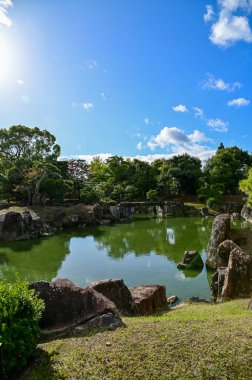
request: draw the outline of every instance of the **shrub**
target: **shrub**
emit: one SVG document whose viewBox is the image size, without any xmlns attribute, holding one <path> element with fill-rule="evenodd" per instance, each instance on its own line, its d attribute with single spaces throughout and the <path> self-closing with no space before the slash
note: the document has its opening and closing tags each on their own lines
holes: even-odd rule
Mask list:
<svg viewBox="0 0 252 380">
<path fill-rule="evenodd" d="M 3 362 L 2 375 L 4 379 L 8 378 L 9 371 L 17 371 L 26 365 L 29 358 L 33 356 L 39 339 L 40 331 L 38 323 L 44 307 L 44 303 L 34 294 L 34 290 L 28 290 L 28 283 L 17 280 L 14 284 L 10 284 L 4 281 L 0 283 L 0 341 L 2 344 L 2 350 Z"/>
<path fill-rule="evenodd" d="M 217 198 L 211 197 L 207 199 L 206 203 L 207 207 L 211 208 L 212 207 L 218 203 L 219 202 L 215 199 Z"/>
</svg>

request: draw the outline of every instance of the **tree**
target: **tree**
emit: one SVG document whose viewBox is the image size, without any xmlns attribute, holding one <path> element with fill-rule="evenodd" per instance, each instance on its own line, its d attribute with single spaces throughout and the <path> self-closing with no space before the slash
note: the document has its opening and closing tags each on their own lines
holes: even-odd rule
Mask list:
<svg viewBox="0 0 252 380">
<path fill-rule="evenodd" d="M 203 196 L 205 194 L 205 200 L 210 196 L 215 198 L 215 191 L 218 196 L 238 193 L 239 181 L 247 177 L 248 167 L 252 165 L 252 158 L 250 154 L 235 146 L 225 148 L 222 143 L 217 150 L 215 155 L 213 156 L 207 161 L 203 170 L 203 181 L 199 193 Z"/>
<path fill-rule="evenodd" d="M 247 196 L 247 205 L 250 207 L 252 207 L 252 168 L 250 168 L 248 172 L 248 174 L 247 178 L 240 181 L 239 185 L 239 189 L 244 192 Z"/>
</svg>

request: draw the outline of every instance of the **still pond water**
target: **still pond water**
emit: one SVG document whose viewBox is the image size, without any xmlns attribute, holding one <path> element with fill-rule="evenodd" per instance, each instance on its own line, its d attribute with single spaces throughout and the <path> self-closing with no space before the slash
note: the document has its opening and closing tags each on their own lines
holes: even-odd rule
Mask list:
<svg viewBox="0 0 252 380">
<path fill-rule="evenodd" d="M 28 281 L 45 280 L 49 281 L 59 278 L 68 278 L 78 285 L 84 287 L 94 281 L 109 278 L 123 278 L 127 286 L 156 283 L 166 285 L 167 295 L 177 294 L 181 299 L 186 299 L 194 295 L 199 297 L 210 298 L 209 283 L 213 272 L 207 270 L 205 266 L 202 270 L 177 270 L 177 263 L 181 262 L 185 250 L 197 250 L 201 253 L 204 263 L 206 258 L 206 249 L 211 230 L 212 221 L 207 219 L 178 217 L 165 219 L 149 218 L 142 218 L 128 224 L 119 224 L 112 226 L 104 226 L 75 229 L 46 238 L 29 241 L 6 243 L 0 245 L 0 278 L 14 281 L 17 272 L 20 278 Z"/>
</svg>

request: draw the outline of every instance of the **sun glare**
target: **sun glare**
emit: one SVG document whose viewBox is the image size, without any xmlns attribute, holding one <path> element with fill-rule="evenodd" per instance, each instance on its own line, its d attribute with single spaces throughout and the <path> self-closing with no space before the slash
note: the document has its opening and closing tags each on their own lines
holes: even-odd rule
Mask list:
<svg viewBox="0 0 252 380">
<path fill-rule="evenodd" d="M 14 54 L 13 48 L 10 42 L 5 39 L 1 36 L 0 37 L 0 80 L 9 79 L 13 76 L 15 70 L 15 66 L 17 63 Z"/>
</svg>

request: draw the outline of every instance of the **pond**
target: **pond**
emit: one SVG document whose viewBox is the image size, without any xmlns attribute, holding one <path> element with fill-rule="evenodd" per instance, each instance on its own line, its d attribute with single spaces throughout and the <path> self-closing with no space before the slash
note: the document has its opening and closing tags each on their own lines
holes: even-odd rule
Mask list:
<svg viewBox="0 0 252 380">
<path fill-rule="evenodd" d="M 16 274 L 30 282 L 40 280 L 50 281 L 59 277 L 71 279 L 78 286 L 85 287 L 93 281 L 110 278 L 123 278 L 127 286 L 134 286 L 154 283 L 165 284 L 168 296 L 174 294 L 178 295 L 180 299 L 186 299 L 192 296 L 196 296 L 204 298 L 210 298 L 209 283 L 213 272 L 205 267 L 201 270 L 177 270 L 177 264 L 182 261 L 185 250 L 197 250 L 201 253 L 204 263 L 206 258 L 206 249 L 211 230 L 212 220 L 193 217 L 178 217 L 176 218 L 140 218 L 130 223 L 120 224 L 112 226 L 104 226 L 80 228 L 62 232 L 48 238 L 38 239 L 8 243 L 0 243 L 0 277 L 9 281 L 14 281 Z"/>
</svg>

